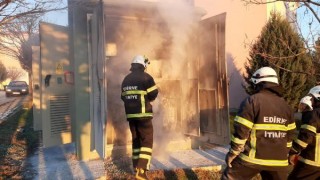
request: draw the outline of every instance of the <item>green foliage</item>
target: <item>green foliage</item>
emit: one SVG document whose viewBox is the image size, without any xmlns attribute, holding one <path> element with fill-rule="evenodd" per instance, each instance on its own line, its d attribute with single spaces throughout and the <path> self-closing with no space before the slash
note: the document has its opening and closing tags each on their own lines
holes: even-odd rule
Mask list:
<svg viewBox="0 0 320 180">
<path fill-rule="evenodd" d="M 315 43 L 315 51 L 313 53 L 313 57 L 315 58 L 313 58 L 315 62 L 314 61 L 315 69 L 317 76 L 316 74 L 316 79 L 319 84 L 320 80 L 320 36 L 317 41 Z"/>
<path fill-rule="evenodd" d="M 308 90 L 315 84 L 315 80 L 314 75 L 315 71 L 313 67 L 312 58 L 304 46 L 303 40 L 299 37 L 298 33 L 294 30 L 289 22 L 278 14 L 272 14 L 272 16 L 263 29 L 259 37 L 250 50 L 249 57 L 245 67 L 247 74 L 243 76 L 248 84 L 245 88 L 248 94 L 253 94 L 253 88 L 250 79 L 253 73 L 258 69 L 262 67 L 267 66 L 274 68 L 278 75 L 280 84 L 284 89 L 285 91 L 283 95 L 292 108 L 296 107 L 301 97 L 307 94 Z"/>
<path fill-rule="evenodd" d="M 5 79 L 6 81 L 7 76 L 7 72 L 6 68 L 0 60 L 0 82 L 4 81 Z"/>
</svg>

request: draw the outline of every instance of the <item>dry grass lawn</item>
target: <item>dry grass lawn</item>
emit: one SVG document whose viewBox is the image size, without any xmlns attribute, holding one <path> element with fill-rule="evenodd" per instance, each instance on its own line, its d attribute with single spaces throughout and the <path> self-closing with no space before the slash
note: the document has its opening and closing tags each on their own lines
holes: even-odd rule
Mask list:
<svg viewBox="0 0 320 180">
<path fill-rule="evenodd" d="M 32 109 L 27 110 L 22 110 L 12 116 L 6 121 L 0 124 L 0 135 L 1 133 L 0 140 L 0 179 L 23 179 L 22 173 L 24 169 L 24 162 L 28 155 L 34 151 L 38 147 L 39 137 L 37 132 L 33 131 L 32 126 Z"/>
</svg>

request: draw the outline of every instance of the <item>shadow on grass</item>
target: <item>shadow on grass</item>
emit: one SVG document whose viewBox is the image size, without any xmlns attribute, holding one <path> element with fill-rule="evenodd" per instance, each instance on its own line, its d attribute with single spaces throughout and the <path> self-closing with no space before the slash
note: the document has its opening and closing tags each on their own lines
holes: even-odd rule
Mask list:
<svg viewBox="0 0 320 180">
<path fill-rule="evenodd" d="M 18 132 L 20 121 L 20 115 L 23 114 L 23 111 L 20 111 L 13 115 L 5 121 L 0 124 L 0 135 L 1 133 L 0 140 L 0 177 L 5 179 L 13 177 L 18 174 L 21 164 L 22 163 L 18 160 L 21 158 L 14 155 L 13 154 L 18 151 L 18 152 L 23 153 L 24 150 L 23 143 L 19 142 L 20 141 L 16 139 Z"/>
</svg>

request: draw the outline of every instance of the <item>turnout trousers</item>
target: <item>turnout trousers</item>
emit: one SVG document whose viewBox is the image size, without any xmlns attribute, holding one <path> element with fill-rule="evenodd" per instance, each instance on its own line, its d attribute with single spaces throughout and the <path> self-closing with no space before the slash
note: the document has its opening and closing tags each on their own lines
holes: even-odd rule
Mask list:
<svg viewBox="0 0 320 180">
<path fill-rule="evenodd" d="M 132 136 L 132 159 L 133 167 L 134 169 L 139 168 L 146 170 L 150 170 L 150 165 L 152 153 L 153 139 L 153 131 L 152 118 L 144 119 L 137 118 L 135 119 L 131 119 L 127 121 L 129 121 L 129 125 Z"/>
<path fill-rule="evenodd" d="M 306 164 L 302 162 L 298 161 L 294 168 L 290 174 L 288 178 L 290 180 L 320 180 L 320 167 L 317 167 Z"/>
<path fill-rule="evenodd" d="M 226 168 L 223 173 L 221 179 L 224 180 L 247 180 L 251 179 L 260 173 L 262 179 L 265 180 L 287 180 L 288 172 L 286 171 L 275 171 L 258 169 L 253 167 L 242 164 L 240 158 L 237 157 L 231 164 L 233 168 L 227 167 Z"/>
</svg>

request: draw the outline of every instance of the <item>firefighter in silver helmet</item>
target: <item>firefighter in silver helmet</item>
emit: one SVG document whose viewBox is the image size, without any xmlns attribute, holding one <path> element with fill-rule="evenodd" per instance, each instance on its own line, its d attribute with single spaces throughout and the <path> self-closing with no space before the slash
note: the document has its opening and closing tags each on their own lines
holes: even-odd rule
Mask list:
<svg viewBox="0 0 320 180">
<path fill-rule="evenodd" d="M 288 179 L 292 180 L 312 179 L 320 179 L 320 86 L 316 86 L 311 88 L 307 97 L 308 97 L 309 101 L 305 101 L 306 104 L 311 104 L 311 107 L 307 111 L 303 113 L 301 125 L 299 132 L 298 138 L 294 141 L 291 149 L 289 155 L 289 162 L 294 165 L 295 165 L 293 170 L 290 174 Z M 296 163 L 295 159 L 299 159 Z"/>
<path fill-rule="evenodd" d="M 225 158 L 227 166 L 222 175 L 222 179 L 241 179 L 246 180 L 251 178 L 260 173 L 263 179 L 287 179 L 288 173 L 287 169 L 288 165 L 288 153 L 293 140 L 296 127 L 293 115 L 293 111 L 281 96 L 283 90 L 279 85 L 277 74 L 274 69 L 267 67 L 262 67 L 255 72 L 251 78 L 255 90 L 254 94 L 246 98 L 241 104 L 238 112 L 234 120 L 234 131 L 230 143 L 231 147 Z"/>
<path fill-rule="evenodd" d="M 136 179 L 148 179 L 146 175 L 146 171 L 148 171 L 150 167 L 150 163 L 152 154 L 153 138 L 153 127 L 152 122 L 153 114 L 151 102 L 156 99 L 158 94 L 158 90 L 154 80 L 152 76 L 145 72 L 144 72 L 149 62 L 147 58 L 141 55 L 138 55 L 133 58 L 131 65 L 130 73 L 125 77 L 122 83 L 121 88 L 122 89 L 121 98 L 123 100 L 127 119 L 129 123 L 130 130 L 132 135 L 132 157 L 133 167 L 136 172 Z"/>
</svg>

